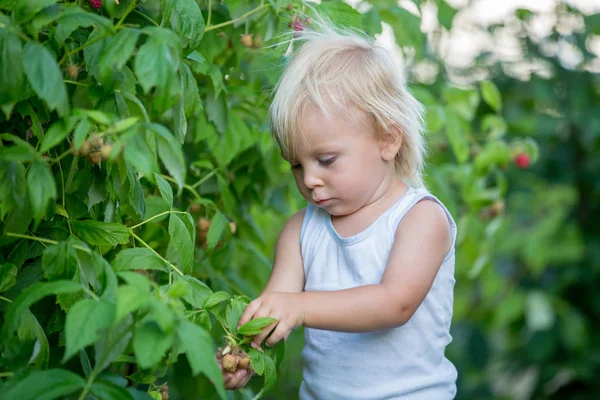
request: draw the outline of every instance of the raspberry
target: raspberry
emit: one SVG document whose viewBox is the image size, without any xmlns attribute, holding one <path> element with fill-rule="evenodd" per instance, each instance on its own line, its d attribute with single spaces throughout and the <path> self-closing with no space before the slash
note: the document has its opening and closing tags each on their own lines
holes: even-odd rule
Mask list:
<svg viewBox="0 0 600 400">
<path fill-rule="evenodd" d="M 302 22 L 299 18 L 295 18 L 293 21 L 292 26 L 294 31 L 302 31 L 304 30 L 304 26 Z"/>
<path fill-rule="evenodd" d="M 99 165 L 102 160 L 102 156 L 100 152 L 101 151 L 94 151 L 96 152 L 89 153 L 87 157 L 89 163 L 93 165 Z"/>
<path fill-rule="evenodd" d="M 99 150 L 102 145 L 103 147 L 104 142 L 103 138 L 97 135 L 94 135 L 93 137 L 89 139 L 89 143 L 93 151 Z"/>
<path fill-rule="evenodd" d="M 201 205 L 198 203 L 192 203 L 190 206 L 190 212 L 195 213 L 199 212 L 201 208 Z"/>
<path fill-rule="evenodd" d="M 517 155 L 514 159 L 515 163 L 516 163 L 517 167 L 523 169 L 528 167 L 530 163 L 530 158 L 527 154 L 523 153 Z"/>
<path fill-rule="evenodd" d="M 235 371 L 237 367 L 237 362 L 236 358 L 232 355 L 230 354 L 226 354 L 222 359 L 222 365 L 224 370 L 228 372 L 235 372 Z"/>
<path fill-rule="evenodd" d="M 198 222 L 198 226 L 201 231 L 208 231 L 211 223 L 212 222 L 208 219 L 204 218 L 200 218 Z"/>
<path fill-rule="evenodd" d="M 70 65 L 69 67 L 68 65 L 67 71 L 71 79 L 76 80 L 78 76 L 79 70 L 77 66 L 78 65 Z"/>
<path fill-rule="evenodd" d="M 261 36 L 256 35 L 254 38 L 252 45 L 252 47 L 257 49 L 261 47 L 262 41 L 260 37 Z"/>
<path fill-rule="evenodd" d="M 246 356 L 242 355 L 238 360 L 238 368 L 241 369 L 248 369 L 248 368 L 250 364 L 250 358 Z"/>
<path fill-rule="evenodd" d="M 100 9 L 102 6 L 102 0 L 88 0 L 90 5 L 94 8 L 96 9 Z"/>
<path fill-rule="evenodd" d="M 253 41 L 252 35 L 250 34 L 243 34 L 240 39 L 241 43 L 245 46 L 244 47 L 248 48 L 252 47 Z"/>
<path fill-rule="evenodd" d="M 101 155 L 103 160 L 108 160 L 112 152 L 113 148 L 112 144 L 105 144 L 101 146 L 100 151 Z"/>
</svg>

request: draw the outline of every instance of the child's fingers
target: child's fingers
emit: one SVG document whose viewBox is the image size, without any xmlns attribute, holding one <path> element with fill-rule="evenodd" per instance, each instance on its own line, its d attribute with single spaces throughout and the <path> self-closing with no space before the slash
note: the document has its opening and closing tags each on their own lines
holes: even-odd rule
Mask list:
<svg viewBox="0 0 600 400">
<path fill-rule="evenodd" d="M 251 376 L 251 373 L 247 370 L 241 369 L 233 373 L 230 381 L 231 389 L 236 390 L 238 390 L 244 387 L 248 382 Z"/>
<path fill-rule="evenodd" d="M 252 319 L 253 319 L 255 313 L 259 310 L 261 303 L 259 299 L 255 299 L 255 300 L 249 303 L 239 320 L 238 324 L 238 328 L 244 324 Z"/>
<path fill-rule="evenodd" d="M 289 332 L 292 330 L 282 321 L 277 326 L 269 338 L 267 339 L 265 344 L 270 347 L 275 345 L 276 344 L 282 339 L 285 337 L 289 336 Z"/>
<path fill-rule="evenodd" d="M 252 347 L 255 348 L 259 347 L 264 340 L 271 332 L 276 327 L 279 322 L 280 321 L 277 321 L 265 327 L 260 334 L 256 335 L 252 341 L 251 344 Z"/>
</svg>

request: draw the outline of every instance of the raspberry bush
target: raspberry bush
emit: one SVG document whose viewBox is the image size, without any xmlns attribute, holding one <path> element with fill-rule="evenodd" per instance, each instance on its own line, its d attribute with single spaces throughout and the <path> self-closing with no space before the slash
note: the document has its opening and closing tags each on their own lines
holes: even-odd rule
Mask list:
<svg viewBox="0 0 600 400">
<path fill-rule="evenodd" d="M 273 320 L 255 320 L 237 329 L 237 322 L 249 299 L 257 295 L 268 276 L 275 237 L 285 218 L 302 205 L 287 167 L 267 130 L 269 93 L 280 72 L 288 48 L 280 34 L 303 30 L 315 20 L 313 9 L 298 1 L 122 1 L 57 2 L 52 0 L 0 1 L 0 316 L 0 392 L 7 398 L 141 399 L 146 398 L 227 398 L 216 358 L 227 359 L 228 368 L 252 368 L 262 379 L 253 378 L 245 395 L 260 397 L 275 385 L 277 368 L 283 359 L 284 343 L 262 353 L 248 347 L 249 339 Z M 414 84 L 414 93 L 427 107 L 428 140 L 433 152 L 427 183 L 471 232 L 480 232 L 497 220 L 506 190 L 505 170 L 515 151 L 527 152 L 535 163 L 535 143 L 507 139 L 501 97 L 492 81 L 459 88 L 444 80 L 433 85 Z M 409 61 L 409 67 L 431 54 L 428 39 L 419 31 L 420 18 L 394 3 L 378 2 L 362 14 L 343 2 L 331 2 L 312 6 L 335 22 L 380 34 L 382 21 L 390 24 Z M 492 235 L 479 239 L 484 245 L 461 253 L 468 264 L 487 258 Z M 449 28 L 455 11 L 444 0 L 439 0 L 441 30 Z"/>
</svg>

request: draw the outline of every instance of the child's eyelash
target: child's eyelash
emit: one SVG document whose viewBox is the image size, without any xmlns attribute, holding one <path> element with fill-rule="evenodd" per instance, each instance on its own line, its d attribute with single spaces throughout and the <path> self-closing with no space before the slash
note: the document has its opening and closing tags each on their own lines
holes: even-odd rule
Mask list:
<svg viewBox="0 0 600 400">
<path fill-rule="evenodd" d="M 336 157 L 329 157 L 331 158 L 321 159 L 320 158 L 319 163 L 324 166 L 328 166 L 332 164 L 335 161 Z"/>
</svg>

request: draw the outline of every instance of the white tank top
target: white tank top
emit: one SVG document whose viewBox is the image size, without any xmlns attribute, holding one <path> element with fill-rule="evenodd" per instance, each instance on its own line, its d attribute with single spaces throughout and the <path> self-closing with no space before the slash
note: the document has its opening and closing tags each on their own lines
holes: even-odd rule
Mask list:
<svg viewBox="0 0 600 400">
<path fill-rule="evenodd" d="M 452 339 L 449 333 L 453 306 L 456 225 L 446 207 L 426 190 L 410 188 L 401 198 L 365 230 L 351 237 L 341 237 L 336 231 L 327 212 L 312 205 L 306 209 L 300 237 L 307 291 L 324 291 L 345 289 L 363 285 L 380 283 L 394 239 L 398 224 L 407 212 L 421 199 L 431 199 L 440 204 L 446 213 L 451 227 L 453 243 L 443 262 L 428 294 L 411 319 L 401 327 L 369 333 L 347 333 L 305 328 L 305 336 L 303 381 L 300 388 L 300 399 L 339 400 L 361 399 L 446 400 L 455 398 L 457 372 L 454 366 L 444 355 L 445 349 Z"/>
</svg>

